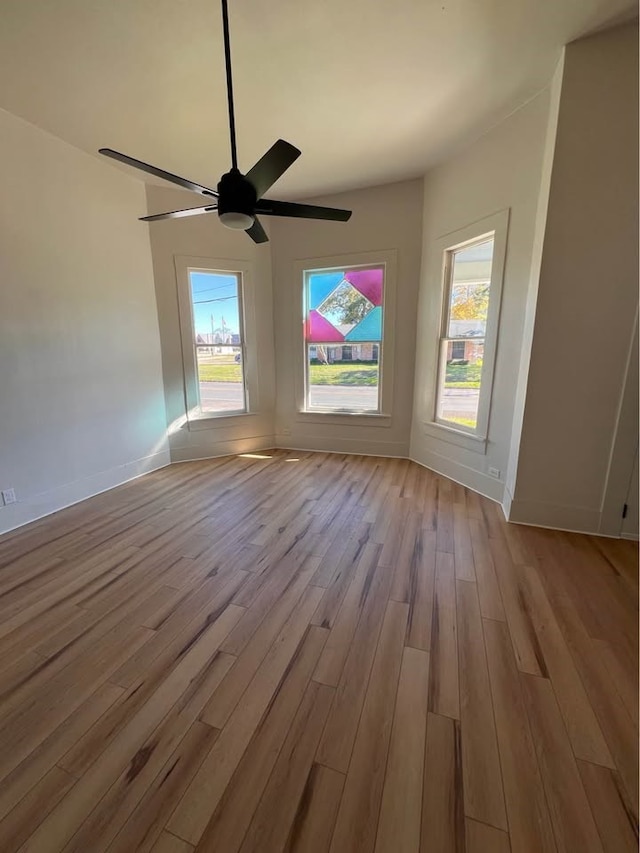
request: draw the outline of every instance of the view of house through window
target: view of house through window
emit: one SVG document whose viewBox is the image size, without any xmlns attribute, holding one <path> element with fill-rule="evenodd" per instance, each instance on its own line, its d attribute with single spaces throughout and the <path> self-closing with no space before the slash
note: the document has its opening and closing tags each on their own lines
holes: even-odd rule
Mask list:
<svg viewBox="0 0 640 853">
<path fill-rule="evenodd" d="M 306 409 L 336 412 L 379 412 L 383 345 L 382 341 L 384 285 L 384 266 L 309 271 L 305 272 L 305 307 Z"/>
<path fill-rule="evenodd" d="M 246 410 L 246 399 L 244 369 L 244 342 L 242 316 L 241 273 L 189 270 L 190 291 L 192 307 L 194 341 L 198 378 L 199 399 L 201 411 L 205 413 L 223 413 L 242 412 Z"/>
<path fill-rule="evenodd" d="M 445 307 L 440 342 L 440 356 L 436 410 L 436 420 L 448 423 L 469 431 L 475 431 L 478 426 L 478 413 L 482 382 L 482 375 L 485 352 L 485 341 L 489 305 L 494 244 L 494 236 L 485 236 L 476 242 L 457 249 L 447 250 L 445 293 Z"/>
</svg>

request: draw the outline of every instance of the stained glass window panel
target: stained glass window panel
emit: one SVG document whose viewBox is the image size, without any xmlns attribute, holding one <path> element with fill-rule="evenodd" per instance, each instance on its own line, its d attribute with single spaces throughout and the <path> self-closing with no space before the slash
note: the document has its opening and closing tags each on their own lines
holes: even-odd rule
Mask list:
<svg viewBox="0 0 640 853">
<path fill-rule="evenodd" d="M 382 357 L 384 294 L 384 266 L 334 270 L 316 270 L 305 273 L 305 288 L 306 408 L 314 410 L 340 412 L 378 412 L 380 408 L 380 380 Z"/>
</svg>

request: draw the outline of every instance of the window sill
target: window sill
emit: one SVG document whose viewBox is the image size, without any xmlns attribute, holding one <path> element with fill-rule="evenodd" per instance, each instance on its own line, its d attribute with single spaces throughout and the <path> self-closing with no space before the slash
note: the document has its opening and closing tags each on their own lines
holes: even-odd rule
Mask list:
<svg viewBox="0 0 640 853">
<path fill-rule="evenodd" d="M 215 428 L 219 426 L 230 426 L 235 422 L 239 422 L 245 418 L 255 416 L 256 412 L 229 412 L 228 414 L 222 413 L 217 414 L 209 413 L 191 413 L 186 424 L 187 428 L 191 431 L 195 431 Z"/>
<path fill-rule="evenodd" d="M 434 421 L 423 423 L 425 435 L 453 444 L 457 445 L 474 452 L 482 454 L 486 454 L 487 444 L 487 438 L 470 434 L 446 425 Z"/>
<path fill-rule="evenodd" d="M 333 424 L 344 426 L 391 427 L 391 416 L 383 413 L 358 413 L 315 410 L 307 410 L 305 411 L 299 411 L 296 419 L 301 422 Z"/>
</svg>

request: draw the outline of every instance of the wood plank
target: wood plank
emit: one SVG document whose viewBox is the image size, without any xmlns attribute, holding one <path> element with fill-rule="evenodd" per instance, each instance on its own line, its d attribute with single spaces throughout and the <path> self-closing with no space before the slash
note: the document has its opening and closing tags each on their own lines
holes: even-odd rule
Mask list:
<svg viewBox="0 0 640 853">
<path fill-rule="evenodd" d="M 197 843 L 216 809 L 265 711 L 277 690 L 282 678 L 301 645 L 312 615 L 324 590 L 320 588 L 310 588 L 305 591 L 297 609 L 288 620 L 244 694 L 242 702 L 238 705 L 218 739 L 208 754 L 181 801 L 169 820 L 167 827 L 191 843 Z M 325 642 L 327 630 L 313 626 L 312 636 Z"/>
<path fill-rule="evenodd" d="M 423 800 L 420 853 L 465 853 L 465 824 L 460 722 L 449 717 L 428 713 L 424 774 Z"/>
<path fill-rule="evenodd" d="M 167 831 L 164 831 L 153 848 L 152 853 L 192 853 L 195 848 L 191 845 Z"/>
<path fill-rule="evenodd" d="M 65 755 L 60 764 L 73 775 L 81 777 L 111 743 L 140 711 L 167 679 L 167 675 L 180 666 L 198 642 L 224 613 L 214 604 L 213 609 L 190 624 L 154 659 L 144 676 L 133 683 L 113 706 Z M 179 682 L 172 682 L 182 688 L 173 700 L 179 704 L 190 702 L 203 682 L 216 686 L 228 661 L 212 649 L 208 662 L 193 677 L 186 688 Z M 224 623 L 225 630 L 231 627 L 243 609 L 228 605 L 233 608 Z M 220 633 L 216 629 L 216 639 L 220 639 Z M 234 593 L 231 589 L 228 598 Z"/>
<path fill-rule="evenodd" d="M 305 572 L 301 572 L 294 577 L 291 584 L 263 621 L 258 629 L 218 688 L 213 694 L 201 714 L 201 719 L 209 725 L 219 728 L 223 728 L 244 692 L 267 655 L 270 649 L 307 588 L 313 572 L 312 567 Z M 315 593 L 318 600 L 323 593 Z"/>
<path fill-rule="evenodd" d="M 58 727 L 20 764 L 7 777 L 0 788 L 0 819 L 4 818 L 55 764 L 68 750 L 114 704 L 124 691 L 118 686 L 107 683 L 102 685 Z"/>
<path fill-rule="evenodd" d="M 144 795 L 108 849 L 109 853 L 129 853 L 134 850 L 138 853 L 149 853 L 162 832 L 167 817 L 176 806 L 207 753 L 212 747 L 220 732 L 218 730 L 196 721 L 189 729 L 161 770 L 147 789 Z"/>
<path fill-rule="evenodd" d="M 476 577 L 473 552 L 470 534 L 469 523 L 464 505 L 454 504 L 453 509 L 454 558 L 456 579 L 460 580 L 475 581 Z"/>
<path fill-rule="evenodd" d="M 638 802 L 638 754 L 636 749 L 631 747 L 637 740 L 637 730 L 616 688 L 613 676 L 597 652 L 573 601 L 567 595 L 554 593 L 553 598 L 554 614 L 558 621 L 592 708 L 596 715 L 619 774 L 627 790 L 628 796 L 635 810 Z"/>
<path fill-rule="evenodd" d="M 313 763 L 313 758 L 333 700 L 334 690 L 313 681 L 308 687 L 279 755 L 262 797 L 244 838 L 241 849 L 242 853 L 279 853 L 284 847 L 297 814 L 299 806 Z"/>
<path fill-rule="evenodd" d="M 559 627 L 548 599 L 536 570 L 531 567 L 522 567 L 527 599 L 534 629 L 538 637 L 549 675 L 576 757 L 614 768 L 614 763 L 564 637 Z"/>
<path fill-rule="evenodd" d="M 476 585 L 467 581 L 456 581 L 456 597 L 458 620 L 458 643 L 460 666 L 460 709 L 465 800 L 465 815 L 506 830 L 507 826 L 503 789 L 493 710 Z"/>
<path fill-rule="evenodd" d="M 108 843 L 120 828 L 118 820 L 126 820 L 130 812 L 111 808 L 111 799 L 108 811 L 92 813 L 94 808 L 115 782 L 110 794 L 116 801 L 122 789 L 127 790 L 127 782 L 133 781 L 148 760 L 150 753 L 149 738 L 168 713 L 194 677 L 205 665 L 242 612 L 241 608 L 230 605 L 197 641 L 175 669 L 171 671 L 150 698 L 84 774 L 81 781 L 38 828 L 24 847 L 24 853 L 40 851 L 44 844 L 63 847 L 89 817 L 89 822 L 74 839 L 73 847 L 82 843 L 78 849 L 86 849 L 86 838 L 92 838 L 93 849 L 98 851 L 97 837 L 102 845 Z M 184 731 L 179 728 L 170 732 L 167 749 L 170 753 Z M 101 828 L 98 835 L 91 832 L 96 824 Z"/>
<path fill-rule="evenodd" d="M 452 482 L 442 477 L 438 477 L 436 483 L 436 503 L 437 523 L 436 527 L 437 533 L 437 551 L 454 554 L 454 532 L 453 523 Z"/>
<path fill-rule="evenodd" d="M 230 576 L 216 577 L 209 579 L 194 587 L 188 595 L 167 615 L 162 623 L 154 626 L 155 634 L 147 645 L 134 654 L 114 673 L 112 680 L 124 687 L 132 687 L 143 681 L 151 670 L 168 655 L 165 665 L 197 636 L 209 627 L 233 601 L 236 593 L 246 581 L 248 573 L 238 572 Z"/>
<path fill-rule="evenodd" d="M 312 623 L 323 627 L 332 628 L 344 598 L 353 578 L 363 551 L 370 539 L 370 524 L 361 524 L 348 541 L 340 559 L 333 565 L 329 567 L 330 581 L 318 584 L 326 587 L 327 591 L 323 597 L 313 618 Z M 323 560 L 312 580 L 314 585 L 319 577 L 324 561 Z"/>
<path fill-rule="evenodd" d="M 481 614 L 485 618 L 503 621 L 506 619 L 499 586 L 494 564 L 484 526 L 477 518 L 469 518 L 469 525 Z"/>
<path fill-rule="evenodd" d="M 376 853 L 411 853 L 419 850 L 421 819 L 425 740 L 426 736 L 429 653 L 406 647 L 403 653 L 396 703 L 375 848 Z"/>
<path fill-rule="evenodd" d="M 525 586 L 520 567 L 516 567 L 511 558 L 506 542 L 502 537 L 494 538 L 488 540 L 498 580 L 502 599 L 516 658 L 518 668 L 521 672 L 548 677 L 547 664 L 537 635 L 534 628 Z"/>
<path fill-rule="evenodd" d="M 559 853 L 571 853 L 578 850 L 587 852 L 602 853 L 603 848 L 576 764 L 571 747 L 551 685 L 548 680 L 522 674 L 520 675 L 526 706 L 545 790 L 556 842 Z"/>
<path fill-rule="evenodd" d="M 638 821 L 618 774 L 608 769 L 591 763 L 578 760 L 577 764 L 598 829 L 605 853 L 635 853 L 638 849 Z"/>
<path fill-rule="evenodd" d="M 375 596 L 377 587 L 374 581 L 377 572 L 378 582 L 385 567 L 378 563 L 382 546 L 370 543 L 363 550 L 354 577 L 348 589 L 329 635 L 314 675 L 314 680 L 330 686 L 337 686 L 359 621 L 369 596 Z M 376 571 L 379 564 L 380 570 Z"/>
<path fill-rule="evenodd" d="M 608 672 L 636 728 L 639 726 L 639 698 L 637 661 L 633 661 L 631 657 L 624 656 L 626 659 L 624 664 L 611 643 L 603 640 L 592 640 L 591 642 L 596 654 L 600 660 L 602 665 Z"/>
<path fill-rule="evenodd" d="M 239 850 L 280 752 L 290 730 L 296 726 L 297 712 L 301 714 L 304 721 L 308 720 L 316 704 L 318 712 L 326 719 L 326 714 L 333 697 L 333 691 L 314 684 L 308 687 L 311 674 L 326 638 L 326 631 L 313 626 L 261 722 L 199 840 L 198 846 L 203 849 L 222 850 L 234 853 Z"/>
<path fill-rule="evenodd" d="M 34 830 L 65 795 L 70 788 L 76 783 L 76 779 L 58 767 L 53 766 L 6 817 L 0 823 L 0 849 L 4 851 L 18 850 Z"/>
<path fill-rule="evenodd" d="M 406 645 L 428 651 L 430 651 L 432 627 L 436 557 L 435 549 L 436 543 L 436 537 L 435 533 L 423 527 L 416 541 L 415 558 L 410 576 L 409 597 L 409 616 Z"/>
<path fill-rule="evenodd" d="M 397 685 L 401 666 L 402 653 L 408 615 L 408 605 L 390 600 L 387 608 L 360 721 L 330 849 L 334 853 L 345 851 L 370 851 L 374 849 L 379 812 L 383 789 L 385 768 L 391 732 Z"/>
<path fill-rule="evenodd" d="M 436 551 L 435 581 L 432 632 L 430 643 L 430 674 L 428 707 L 431 712 L 460 719 L 458 662 L 456 600 L 453 555 Z"/>
<path fill-rule="evenodd" d="M 466 849 L 467 853 L 500 853 L 510 853 L 511 849 L 509 835 L 505 832 L 483 823 L 467 818 L 466 823 Z M 520 848 L 514 847 L 514 850 L 519 851 Z"/>
<path fill-rule="evenodd" d="M 484 620 L 483 624 L 500 756 L 510 836 L 515 850 L 531 853 L 555 853 L 556 847 L 534 746 L 528 722 L 517 669 L 506 625 L 501 622 Z"/>
<path fill-rule="evenodd" d="M 317 752 L 317 762 L 346 774 L 357 732 L 368 683 L 387 604 L 392 574 L 386 567 L 378 566 L 364 609 L 358 624 L 336 692 L 336 697 Z"/>
<path fill-rule="evenodd" d="M 4 779 L 11 772 L 81 705 L 85 702 L 121 663 L 133 652 L 147 641 L 152 633 L 147 628 L 136 628 L 126 632 L 121 628 L 116 628 L 102 639 L 87 658 L 64 669 L 48 682 L 46 692 L 34 698 L 27 707 L 21 706 L 11 711 L 4 722 L 2 733 L 3 749 L 0 753 L 0 779 Z"/>
<path fill-rule="evenodd" d="M 282 853 L 326 853 L 329 848 L 345 780 L 345 775 L 318 764 L 313 764 L 309 773 L 293 819 L 291 830 Z"/>
</svg>

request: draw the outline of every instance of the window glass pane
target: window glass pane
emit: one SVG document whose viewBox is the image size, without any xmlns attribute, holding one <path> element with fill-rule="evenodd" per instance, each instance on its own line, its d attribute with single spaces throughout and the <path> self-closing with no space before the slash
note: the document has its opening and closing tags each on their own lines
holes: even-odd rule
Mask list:
<svg viewBox="0 0 640 853">
<path fill-rule="evenodd" d="M 380 358 L 383 324 L 384 280 L 384 266 L 365 268 L 311 271 L 306 274 L 305 307 L 305 337 L 307 346 L 307 407 L 339 411 L 379 411 Z"/>
<path fill-rule="evenodd" d="M 485 337 L 494 243 L 492 238 L 481 243 L 451 253 L 451 273 L 449 311 L 446 337 Z"/>
<path fill-rule="evenodd" d="M 212 413 L 246 410 L 243 356 L 243 337 L 240 306 L 239 279 L 238 274 L 209 271 L 189 271 L 193 314 L 194 336 L 197 364 L 200 405 L 202 411 Z"/>
<path fill-rule="evenodd" d="M 245 407 L 245 394 L 242 355 L 239 347 L 217 346 L 196 346 L 199 388 L 201 411 L 208 412 L 243 411 Z"/>
<path fill-rule="evenodd" d="M 329 344 L 309 346 L 307 358 L 308 407 L 317 408 L 348 412 L 359 411 L 377 411 L 379 407 L 379 344 L 371 342 L 352 344 L 335 345 Z"/>
<path fill-rule="evenodd" d="M 236 274 L 201 271 L 190 271 L 190 277 L 193 311 L 194 329 L 197 343 L 214 343 L 239 345 L 241 341 L 241 328 L 239 311 L 238 278 Z"/>
<path fill-rule="evenodd" d="M 474 430 L 477 426 L 478 407 L 480 392 L 481 376 L 484 354 L 484 340 L 452 341 L 445 340 L 442 345 L 443 349 L 443 371 L 444 375 L 441 379 L 437 407 L 437 418 Z"/>
</svg>

